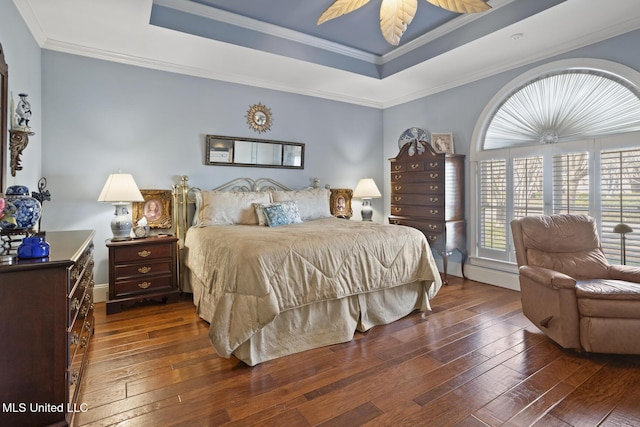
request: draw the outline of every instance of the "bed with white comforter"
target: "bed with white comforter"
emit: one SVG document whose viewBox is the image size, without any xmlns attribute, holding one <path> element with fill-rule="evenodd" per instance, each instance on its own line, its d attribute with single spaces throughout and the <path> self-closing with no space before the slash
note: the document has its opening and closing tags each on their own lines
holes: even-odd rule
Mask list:
<svg viewBox="0 0 640 427">
<path fill-rule="evenodd" d="M 329 215 L 327 190 L 315 189 L 293 192 L 275 192 L 265 197 L 265 192 L 241 195 L 227 208 L 230 193 L 203 192 L 199 194 L 198 221 L 186 234 L 183 252 L 184 275 L 199 315 L 210 324 L 209 336 L 216 351 L 223 357 L 234 356 L 250 365 L 301 351 L 351 340 L 356 330 L 365 331 L 376 325 L 391 323 L 415 310 L 430 311 L 429 300 L 435 296 L 442 283 L 428 243 L 421 231 L 408 227 L 338 219 Z M 278 205 L 283 198 L 300 213 L 294 221 L 274 226 L 259 225 L 259 207 Z"/>
</svg>

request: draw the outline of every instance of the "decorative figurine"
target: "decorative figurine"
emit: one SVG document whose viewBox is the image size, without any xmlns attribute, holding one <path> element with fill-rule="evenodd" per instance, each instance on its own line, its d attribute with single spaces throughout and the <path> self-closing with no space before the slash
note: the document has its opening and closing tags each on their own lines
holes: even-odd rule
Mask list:
<svg viewBox="0 0 640 427">
<path fill-rule="evenodd" d="M 29 129 L 29 121 L 32 114 L 30 102 L 27 99 L 28 94 L 22 93 L 19 94 L 20 100 L 17 105 L 16 112 L 17 116 L 18 114 L 17 127 L 25 129 Z"/>
</svg>

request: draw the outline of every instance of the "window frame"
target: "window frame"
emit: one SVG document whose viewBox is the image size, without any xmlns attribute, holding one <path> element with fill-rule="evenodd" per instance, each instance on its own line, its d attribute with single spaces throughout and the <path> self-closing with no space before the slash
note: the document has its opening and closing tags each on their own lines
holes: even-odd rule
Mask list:
<svg viewBox="0 0 640 427">
<path fill-rule="evenodd" d="M 518 87 L 543 75 L 556 71 L 564 71 L 576 68 L 583 69 L 587 68 L 614 74 L 640 92 L 640 72 L 620 64 L 602 60 L 580 58 L 554 62 L 532 69 L 513 80 L 499 91 L 486 106 L 475 127 L 472 139 L 474 143 L 471 148 L 471 185 L 470 210 L 473 215 L 470 220 L 470 257 L 473 264 L 494 268 L 501 263 L 505 263 L 501 269 L 512 272 L 518 272 L 514 267 L 516 261 L 509 222 L 513 219 L 512 175 L 513 158 L 543 155 L 544 199 L 544 214 L 553 214 L 553 155 L 578 152 L 589 152 L 589 178 L 590 192 L 588 214 L 596 218 L 599 232 L 601 228 L 601 215 L 599 201 L 601 197 L 600 184 L 600 152 L 606 150 L 640 148 L 640 132 L 631 132 L 558 143 L 511 147 L 483 150 L 484 136 L 497 107 Z M 481 218 L 480 201 L 480 183 L 481 162 L 485 160 L 498 160 L 506 158 L 507 178 L 506 223 L 507 249 L 505 253 L 491 249 L 480 247 Z"/>
</svg>

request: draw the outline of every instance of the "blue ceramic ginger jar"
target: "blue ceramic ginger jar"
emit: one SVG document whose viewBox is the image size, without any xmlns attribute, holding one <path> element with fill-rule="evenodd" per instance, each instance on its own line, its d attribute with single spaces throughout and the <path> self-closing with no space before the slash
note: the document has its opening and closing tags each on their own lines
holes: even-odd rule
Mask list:
<svg viewBox="0 0 640 427">
<path fill-rule="evenodd" d="M 32 228 L 37 224 L 41 214 L 41 205 L 39 201 L 30 195 L 28 187 L 19 185 L 17 185 L 8 187 L 5 193 L 5 199 L 14 205 L 16 209 L 15 217 L 16 221 L 15 229 Z M 3 227 L 4 228 L 11 228 L 9 227 Z"/>
</svg>

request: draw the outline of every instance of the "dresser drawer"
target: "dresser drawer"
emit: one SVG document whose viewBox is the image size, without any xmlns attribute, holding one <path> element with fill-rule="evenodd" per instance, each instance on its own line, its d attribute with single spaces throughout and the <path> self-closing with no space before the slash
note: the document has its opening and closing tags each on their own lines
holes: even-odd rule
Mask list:
<svg viewBox="0 0 640 427">
<path fill-rule="evenodd" d="M 166 244 L 153 244 L 141 245 L 126 247 L 122 247 L 115 251 L 114 258 L 114 263 L 135 262 L 143 260 L 148 260 L 166 258 L 171 258 L 172 254 L 172 246 L 171 242 Z"/>
<path fill-rule="evenodd" d="M 406 194 L 398 193 L 392 195 L 391 200 L 392 205 L 409 205 L 432 206 L 440 206 L 444 205 L 445 198 L 444 194 Z"/>
<path fill-rule="evenodd" d="M 399 194 L 444 194 L 445 189 L 444 184 L 437 182 L 413 183 L 393 183 L 392 181 L 391 185 L 392 195 Z"/>
<path fill-rule="evenodd" d="M 431 218 L 435 219 L 444 220 L 445 210 L 443 206 L 413 206 L 399 205 L 391 204 L 391 214 L 399 216 L 407 216 L 423 218 Z"/>
<path fill-rule="evenodd" d="M 170 276 L 153 276 L 137 278 L 132 280 L 127 280 L 115 283 L 115 297 L 123 297 L 135 295 L 136 296 L 143 295 L 147 293 L 152 293 L 159 291 L 169 290 L 173 288 L 172 277 Z"/>
<path fill-rule="evenodd" d="M 172 259 L 166 259 L 158 261 L 153 260 L 138 262 L 134 264 L 123 264 L 115 266 L 116 282 L 124 279 L 133 278 L 144 280 L 144 276 L 163 274 L 170 275 L 173 270 Z"/>
<path fill-rule="evenodd" d="M 421 171 L 423 171 L 425 166 L 423 161 L 414 161 L 416 162 L 404 163 L 396 163 L 392 164 L 391 169 L 392 173 L 397 172 Z"/>
<path fill-rule="evenodd" d="M 443 179 L 444 169 L 440 170 L 436 170 L 417 172 L 391 172 L 391 183 L 403 183 L 426 182 L 441 182 Z"/>
<path fill-rule="evenodd" d="M 430 245 L 435 249 L 440 250 L 444 249 L 446 246 L 446 233 L 445 222 L 437 221 L 421 221 L 408 218 L 394 217 L 389 217 L 389 223 L 391 224 L 409 226 L 420 230 L 425 236 Z"/>
</svg>

